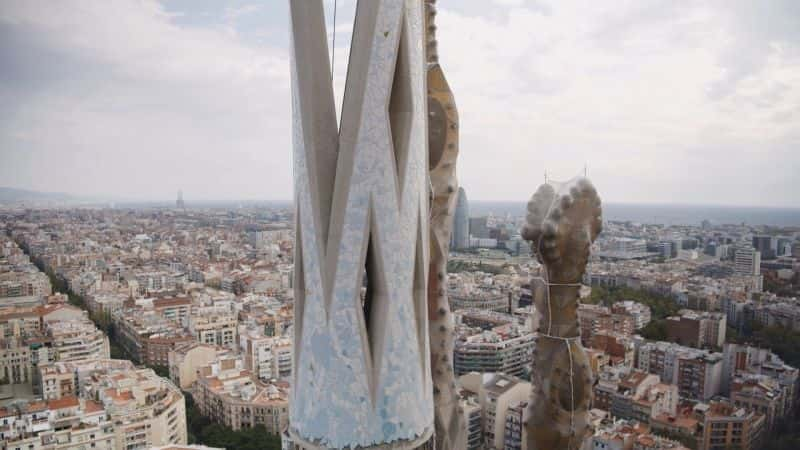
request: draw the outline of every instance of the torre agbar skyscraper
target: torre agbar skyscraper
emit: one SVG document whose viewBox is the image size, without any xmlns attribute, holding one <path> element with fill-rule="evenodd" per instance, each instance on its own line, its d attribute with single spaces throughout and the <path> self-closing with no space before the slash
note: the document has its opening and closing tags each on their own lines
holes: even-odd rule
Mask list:
<svg viewBox="0 0 800 450">
<path fill-rule="evenodd" d="M 288 447 L 294 449 L 431 449 L 434 423 L 427 308 L 429 249 L 428 209 L 429 194 L 423 0 L 360 0 L 357 6 L 340 129 L 336 121 L 322 0 L 290 0 L 293 54 L 292 69 L 293 139 L 296 216 L 294 366 Z"/>
</svg>

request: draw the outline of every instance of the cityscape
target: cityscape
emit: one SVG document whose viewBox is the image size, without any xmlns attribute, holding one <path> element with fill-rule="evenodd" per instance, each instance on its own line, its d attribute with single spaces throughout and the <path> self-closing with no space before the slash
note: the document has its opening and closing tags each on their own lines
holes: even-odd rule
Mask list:
<svg viewBox="0 0 800 450">
<path fill-rule="evenodd" d="M 49 4 L 8 0 L 0 14 L 0 62 L 11 69 L 0 78 L 0 134 L 0 450 L 787 450 L 800 448 L 800 224 L 795 83 L 800 83 L 796 28 L 800 12 L 792 3 L 755 7 L 699 2 L 682 10 L 660 2 L 607 8 L 518 0 L 283 0 L 280 5 L 236 1 L 225 5 L 159 0 Z"/>
<path fill-rule="evenodd" d="M 1 212 L 0 317 L 4 339 L 0 357 L 5 427 L 2 436 L 5 448 L 181 448 L 189 443 L 232 444 L 235 435 L 257 428 L 277 437 L 288 425 L 293 356 L 292 209 L 198 209 L 179 197 L 172 208 L 118 209 L 104 207 L 50 208 L 4 205 Z M 792 421 L 797 408 L 800 323 L 799 282 L 800 227 L 711 224 L 674 226 L 608 221 L 592 252 L 579 311 L 580 334 L 595 377 L 591 414 L 595 443 L 651 449 L 711 448 L 712 439 L 726 439 L 754 449 Z M 470 216 L 466 189 L 459 190 L 447 287 L 456 323 L 453 363 L 460 388 L 459 395 L 469 432 L 467 449 L 522 449 L 520 425 L 528 397 L 535 339 L 532 311 L 540 266 L 519 234 L 523 216 Z"/>
</svg>

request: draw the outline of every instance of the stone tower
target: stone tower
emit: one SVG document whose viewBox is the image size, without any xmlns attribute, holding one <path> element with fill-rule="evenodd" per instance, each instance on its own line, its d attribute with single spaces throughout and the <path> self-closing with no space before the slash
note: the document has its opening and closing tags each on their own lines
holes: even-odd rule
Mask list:
<svg viewBox="0 0 800 450">
<path fill-rule="evenodd" d="M 537 333 L 532 375 L 533 390 L 526 421 L 528 450 L 547 450 L 554 449 L 575 450 L 580 449 L 589 434 L 588 411 L 591 395 L 591 372 L 586 355 L 581 345 L 577 314 L 579 291 L 590 253 L 590 248 L 602 228 L 601 203 L 596 191 L 588 179 L 578 178 L 565 183 L 546 183 L 539 188 L 528 204 L 528 215 L 521 236 L 532 243 L 532 250 L 543 265 L 543 295 L 537 296 L 536 309 L 541 316 Z"/>
<path fill-rule="evenodd" d="M 289 433 L 292 449 L 433 449 L 433 391 L 430 373 L 427 296 L 429 263 L 427 109 L 423 0 L 364 0 L 358 2 L 340 128 L 336 121 L 322 0 L 290 0 L 292 31 L 292 82 L 294 169 L 296 214 L 294 364 Z"/>
<path fill-rule="evenodd" d="M 457 192 L 463 196 L 463 189 L 459 189 L 456 174 L 456 164 L 459 150 L 458 141 L 458 114 L 453 94 L 448 84 L 438 60 L 435 19 L 435 0 L 426 0 L 428 117 L 429 121 L 429 164 L 432 193 L 430 209 L 431 244 L 428 299 L 428 306 L 432 377 L 434 393 L 436 450 L 460 450 L 466 448 L 467 435 L 464 415 L 460 409 L 453 368 L 454 322 L 450 309 L 446 289 L 448 252 L 452 231 Z"/>
</svg>

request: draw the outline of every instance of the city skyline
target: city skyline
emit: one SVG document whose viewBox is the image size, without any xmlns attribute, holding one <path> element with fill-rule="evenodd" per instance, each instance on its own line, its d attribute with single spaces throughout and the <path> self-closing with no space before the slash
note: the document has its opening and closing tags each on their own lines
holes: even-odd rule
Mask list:
<svg viewBox="0 0 800 450">
<path fill-rule="evenodd" d="M 440 2 L 440 48 L 463 115 L 462 153 L 458 176 L 474 200 L 524 201 L 547 169 L 553 178 L 567 179 L 589 166 L 589 173 L 609 202 L 629 203 L 800 206 L 797 197 L 798 152 L 800 94 L 791 88 L 800 78 L 796 26 L 798 7 L 794 2 L 772 2 L 769 9 L 745 2 L 678 5 L 663 2 L 622 4 L 613 11 L 542 2 L 495 0 L 487 10 L 477 1 Z M 174 191 L 183 187 L 189 200 L 291 199 L 287 6 L 282 2 L 228 4 L 171 1 L 116 4 L 82 3 L 81 7 L 9 1 L 0 11 L 0 56 L 8 69 L 0 79 L 0 95 L 6 99 L 0 113 L 0 143 L 4 186 L 142 201 L 174 200 Z M 334 82 L 337 100 L 341 100 L 354 1 L 339 1 Z"/>
<path fill-rule="evenodd" d="M 570 0 L 66 0 L 6 0 L 0 7 L 0 279 L 0 447 L 33 450 L 351 450 L 582 450 L 586 449 L 711 450 L 775 450 L 800 447 L 800 152 L 800 92 L 800 4 L 792 0 L 753 3 L 745 0 L 623 0 L 610 7 Z"/>
</svg>

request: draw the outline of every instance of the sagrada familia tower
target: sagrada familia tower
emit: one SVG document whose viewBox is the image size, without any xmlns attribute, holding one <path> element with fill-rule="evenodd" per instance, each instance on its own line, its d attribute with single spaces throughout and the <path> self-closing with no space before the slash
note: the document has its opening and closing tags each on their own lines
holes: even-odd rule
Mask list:
<svg viewBox="0 0 800 450">
<path fill-rule="evenodd" d="M 296 233 L 294 284 L 294 364 L 289 427 L 284 447 L 296 450 L 347 449 L 409 449 L 466 450 L 467 433 L 464 414 L 460 407 L 453 367 L 454 323 L 447 296 L 447 259 L 457 193 L 458 115 L 453 95 L 438 61 L 434 0 L 358 0 L 340 120 L 337 124 L 322 0 L 289 0 L 292 32 L 292 95 Z M 577 334 L 576 317 L 579 283 L 585 269 L 589 247 L 599 231 L 599 198 L 587 179 L 560 186 L 548 184 L 539 189 L 529 205 L 528 223 L 523 234 L 546 269 L 547 300 L 536 304 L 545 313 L 534 363 L 534 391 L 526 422 L 529 450 L 577 449 L 586 434 L 590 376 Z"/>
<path fill-rule="evenodd" d="M 332 89 L 322 0 L 291 0 L 293 50 L 292 79 L 294 166 L 296 214 L 295 295 L 295 359 L 289 430 L 295 449 L 432 449 L 434 425 L 433 386 L 431 378 L 427 299 L 430 252 L 426 71 L 423 3 L 419 0 L 371 0 L 358 2 L 340 126 L 338 131 Z"/>
<path fill-rule="evenodd" d="M 528 204 L 528 212 L 521 236 L 532 243 L 532 250 L 543 266 L 543 295 L 537 297 L 535 306 L 540 316 L 532 374 L 533 389 L 526 422 L 528 450 L 544 450 L 555 449 L 578 450 L 589 435 L 588 413 L 591 393 L 591 373 L 586 355 L 581 347 L 577 311 L 581 283 L 590 254 L 590 248 L 602 228 L 600 200 L 593 185 L 586 178 L 578 178 L 565 183 L 546 183 L 539 187 Z"/>
</svg>

